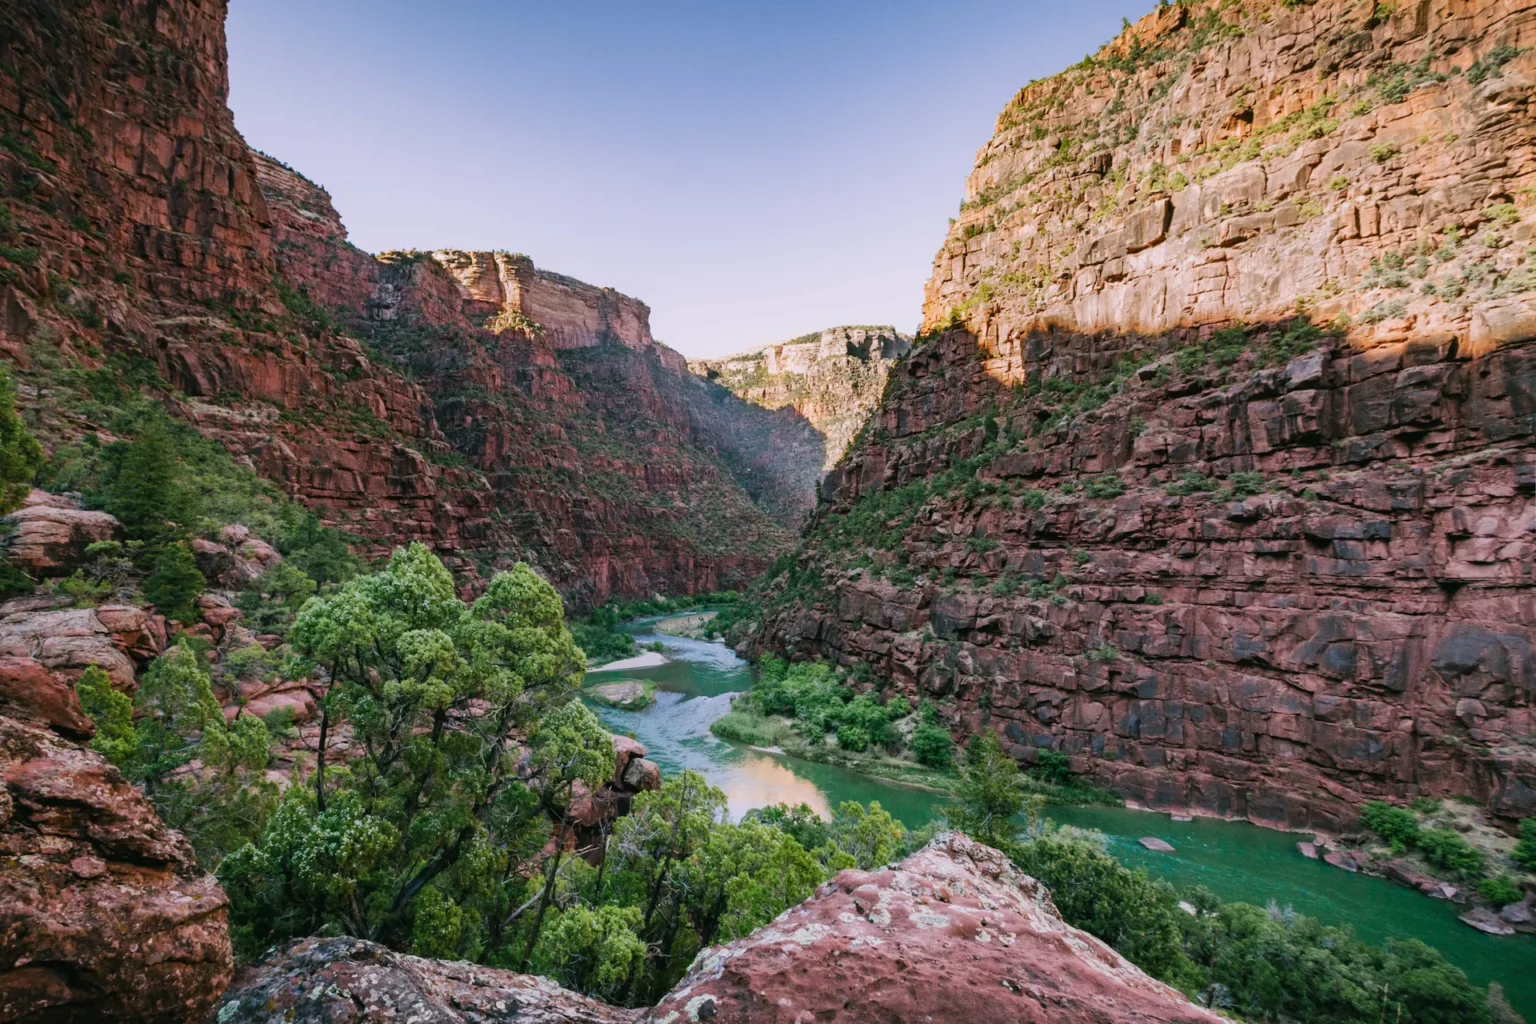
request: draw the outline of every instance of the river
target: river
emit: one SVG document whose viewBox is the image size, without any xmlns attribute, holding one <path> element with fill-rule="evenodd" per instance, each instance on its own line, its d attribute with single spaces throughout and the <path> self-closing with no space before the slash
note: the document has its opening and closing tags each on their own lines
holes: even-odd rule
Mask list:
<svg viewBox="0 0 1536 1024">
<path fill-rule="evenodd" d="M 1047 815 L 1058 822 L 1099 829 L 1109 837 L 1110 852 L 1120 860 L 1179 886 L 1202 884 L 1225 900 L 1288 907 L 1329 924 L 1348 925 L 1367 941 L 1416 938 L 1438 949 L 1478 984 L 1500 982 L 1514 1008 L 1536 1022 L 1536 937 L 1491 937 L 1459 923 L 1454 905 L 1431 899 L 1385 879 L 1353 874 L 1302 857 L 1294 846 L 1300 837 L 1243 823 L 1202 818 L 1176 823 L 1168 815 L 1112 807 L 1050 808 Z M 669 661 L 661 666 L 597 675 L 596 679 L 641 678 L 656 683 L 656 704 L 637 713 L 593 707 L 611 730 L 635 736 L 666 775 L 692 768 L 726 793 L 733 816 L 767 804 L 804 802 L 824 814 L 842 800 L 875 801 L 912 829 L 936 817 L 942 797 L 929 791 L 877 780 L 834 766 L 762 754 L 712 736 L 708 726 L 729 709 L 730 694 L 749 688 L 752 668 L 722 644 L 651 633 L 654 618 L 639 620 L 629 628 L 642 643 L 661 642 Z M 1172 855 L 1147 851 L 1136 840 L 1153 835 L 1176 847 Z"/>
</svg>

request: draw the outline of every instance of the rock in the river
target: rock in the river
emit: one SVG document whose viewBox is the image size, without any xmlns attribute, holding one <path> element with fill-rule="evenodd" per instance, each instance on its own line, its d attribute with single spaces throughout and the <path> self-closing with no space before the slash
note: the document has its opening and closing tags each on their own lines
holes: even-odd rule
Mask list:
<svg viewBox="0 0 1536 1024">
<path fill-rule="evenodd" d="M 1311 842 L 1302 841 L 1296 844 L 1299 852 L 1308 859 L 1315 860 L 1319 859 L 1319 854 L 1317 846 Z"/>
<path fill-rule="evenodd" d="M 612 708 L 634 711 L 644 709 L 655 702 L 654 686 L 639 680 L 622 680 L 587 687 L 584 692 L 589 699 Z"/>
<path fill-rule="evenodd" d="M 1515 934 L 1515 927 L 1501 919 L 1499 915 L 1484 907 L 1478 907 L 1458 917 L 1463 923 L 1488 934 L 1499 936 L 1506 936 Z"/>
<path fill-rule="evenodd" d="M 641 1012 L 609 1006 L 560 987 L 548 979 L 458 962 L 430 960 L 397 953 L 375 943 L 349 937 L 303 939 L 282 947 L 242 974 L 208 1020 L 213 1024 L 433 1024 L 630 1024 Z"/>
<path fill-rule="evenodd" d="M 1163 852 L 1168 853 L 1175 852 L 1175 848 L 1169 843 L 1159 838 L 1153 837 L 1141 837 L 1138 842 L 1145 848 L 1155 852 Z"/>
<path fill-rule="evenodd" d="M 1088 1020 L 1102 1024 L 1216 1024 L 1221 1018 L 1192 1004 L 1173 989 L 1149 977 L 1101 941 L 1064 923 L 1043 884 L 1018 872 L 1001 853 L 956 833 L 946 833 L 900 864 L 875 872 L 845 871 L 819 890 L 817 895 L 746 938 L 701 952 L 685 979 L 643 1018 L 649 1024 L 713 1021 L 723 1024 L 786 1024 L 803 1021 L 835 1021 L 839 1024 L 1006 1021 L 1010 1024 L 1041 1024 Z"/>
<path fill-rule="evenodd" d="M 1332 850 L 1323 855 L 1323 860 L 1330 865 L 1352 873 L 1358 872 L 1360 866 L 1355 856 L 1341 850 Z"/>
<path fill-rule="evenodd" d="M 82 740 L 92 731 L 71 686 L 28 659 L 0 659 L 0 1021 L 110 1021 L 128 1024 L 182 1024 L 204 1015 L 233 975 L 225 895 L 213 877 L 197 869 L 187 840 L 164 826 L 140 792 Z"/>
</svg>

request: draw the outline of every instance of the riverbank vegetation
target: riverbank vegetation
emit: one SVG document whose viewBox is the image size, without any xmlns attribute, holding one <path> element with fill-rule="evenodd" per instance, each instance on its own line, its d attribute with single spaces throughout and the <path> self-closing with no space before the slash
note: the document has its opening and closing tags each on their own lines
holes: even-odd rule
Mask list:
<svg viewBox="0 0 1536 1024">
<path fill-rule="evenodd" d="M 1497 908 L 1521 900 L 1526 886 L 1536 885 L 1536 818 L 1523 823 L 1521 840 L 1514 839 L 1492 824 L 1480 805 L 1421 797 L 1406 808 L 1378 801 L 1367 802 L 1359 819 L 1371 838 L 1361 845 L 1373 860 L 1400 860 L 1409 868 L 1471 889 L 1479 898 Z"/>
<path fill-rule="evenodd" d="M 568 625 L 577 643 L 586 654 L 590 666 L 633 656 L 639 651 L 639 646 L 631 634 L 623 630 L 623 625 L 636 618 L 694 611 L 715 607 L 728 608 L 736 604 L 741 596 L 738 592 L 724 591 L 691 596 L 667 597 L 658 595 L 651 598 L 626 601 L 610 601 L 583 617 L 571 620 Z"/>
<path fill-rule="evenodd" d="M 1223 902 L 1201 886 L 1183 891 L 1120 864 L 1107 853 L 1102 835 L 1053 825 L 1041 816 L 1042 802 L 1020 786 L 1017 768 L 991 734 L 981 734 L 969 744 L 947 822 L 1004 851 L 1018 868 L 1045 883 L 1065 920 L 1109 943 L 1148 973 L 1181 989 L 1197 1002 L 1237 1018 L 1255 1021 L 1306 1021 L 1310 1024 L 1378 1024 L 1382 1021 L 1482 1024 L 1518 1020 L 1500 993 L 1478 989 L 1437 951 L 1414 939 L 1377 946 L 1358 940 L 1347 927 L 1332 927 L 1280 907 Z"/>
<path fill-rule="evenodd" d="M 710 730 L 719 737 L 760 747 L 776 748 L 791 756 L 837 765 L 874 777 L 941 790 L 954 788 L 954 742 L 934 703 L 924 700 L 914 706 L 905 696 L 886 696 L 872 675 L 861 681 L 820 662 L 789 663 L 770 654 L 759 661 L 759 678 L 752 688 L 736 698 L 731 712 L 714 721 Z M 1121 798 L 1085 785 L 1073 777 L 1066 756 L 1046 751 L 1036 766 L 1019 783 L 1051 803 L 1121 805 Z"/>
</svg>

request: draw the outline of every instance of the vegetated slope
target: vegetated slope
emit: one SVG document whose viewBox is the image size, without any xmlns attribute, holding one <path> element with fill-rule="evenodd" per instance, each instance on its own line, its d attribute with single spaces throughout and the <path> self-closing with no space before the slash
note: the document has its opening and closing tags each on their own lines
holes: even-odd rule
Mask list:
<svg viewBox="0 0 1536 1024">
<path fill-rule="evenodd" d="M 770 410 L 790 409 L 804 417 L 825 438 L 823 468 L 827 471 L 837 464 L 878 403 L 893 363 L 910 349 L 911 338 L 890 327 L 843 326 L 809 334 L 791 340 L 721 359 L 689 361 L 692 372 L 720 384 L 740 398 Z M 782 453 L 798 465 L 804 461 L 801 453 Z M 814 480 L 805 497 L 814 498 Z"/>
<path fill-rule="evenodd" d="M 1466 795 L 1509 817 L 1536 813 L 1531 527 L 1536 526 L 1536 412 L 1533 110 L 1536 8 L 1523 0 L 1456 5 L 1183 4 L 1150 14 L 1090 60 L 1018 94 L 984 148 L 926 294 L 927 334 L 894 372 L 881 407 L 823 491 L 803 553 L 767 587 L 756 646 L 865 664 L 907 693 L 942 698 L 955 730 L 999 729 L 1017 759 L 1061 749 L 1078 770 L 1140 802 L 1298 827 L 1346 825 L 1366 798 Z"/>
<path fill-rule="evenodd" d="M 443 252 L 377 260 L 351 246 L 324 190 L 244 145 L 226 104 L 225 3 L 139 3 L 104 8 L 38 1 L 0 10 L 0 347 L 18 365 L 26 415 L 50 446 L 112 427 L 113 412 L 128 391 L 151 392 L 331 522 L 359 534 L 374 555 L 410 539 L 428 542 L 464 578 L 519 556 L 532 559 L 579 604 L 625 595 L 721 589 L 740 585 L 787 544 L 800 477 L 753 465 L 740 439 L 803 432 L 692 378 L 680 356 L 651 339 L 645 304 L 502 255 Z"/>
</svg>

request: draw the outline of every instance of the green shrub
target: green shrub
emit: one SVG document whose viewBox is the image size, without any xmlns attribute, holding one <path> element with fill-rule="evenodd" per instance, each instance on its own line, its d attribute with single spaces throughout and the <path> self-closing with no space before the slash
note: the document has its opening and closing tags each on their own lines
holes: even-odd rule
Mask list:
<svg viewBox="0 0 1536 1024">
<path fill-rule="evenodd" d="M 30 434 L 15 409 L 16 388 L 8 370 L 0 367 L 0 515 L 5 515 L 19 507 L 28 494 L 33 480 L 44 459 L 41 445 Z"/>
<path fill-rule="evenodd" d="M 1023 495 L 1023 502 L 1029 509 L 1037 511 L 1043 508 L 1047 503 L 1048 498 L 1045 491 L 1036 488 L 1026 489 Z"/>
<path fill-rule="evenodd" d="M 1085 493 L 1088 498 L 1109 499 L 1118 497 L 1124 494 L 1126 489 L 1123 481 L 1117 475 L 1106 473 L 1088 481 L 1085 485 Z"/>
<path fill-rule="evenodd" d="M 1518 902 L 1523 899 L 1523 891 L 1507 873 L 1498 876 L 1481 879 L 1477 884 L 1477 891 L 1481 897 L 1497 907 Z"/>
<path fill-rule="evenodd" d="M 1185 471 L 1178 480 L 1165 486 L 1164 492 L 1170 496 L 1184 496 L 1215 491 L 1217 487 L 1216 481 L 1195 471 Z"/>
<path fill-rule="evenodd" d="M 1068 786 L 1072 785 L 1074 780 L 1069 756 L 1063 752 L 1051 750 L 1041 750 L 1031 774 L 1039 780 L 1055 785 Z"/>
<path fill-rule="evenodd" d="M 198 569 L 192 552 L 185 544 L 175 543 L 165 547 L 157 560 L 154 571 L 144 582 L 145 599 L 168 618 L 189 625 L 197 621 L 199 614 L 193 602 L 206 586 L 206 580 Z"/>
<path fill-rule="evenodd" d="M 948 729 L 938 724 L 923 722 L 914 729 L 910 741 L 910 750 L 919 763 L 935 769 L 947 769 L 953 765 L 953 742 Z"/>
<path fill-rule="evenodd" d="M 1401 851 L 1415 845 L 1420 838 L 1420 830 L 1416 816 L 1412 811 L 1379 801 L 1372 801 L 1365 804 L 1360 816 L 1361 825 L 1387 841 L 1394 850 Z"/>
<path fill-rule="evenodd" d="M 1520 838 L 1512 854 L 1512 859 L 1519 865 L 1529 870 L 1536 870 L 1536 818 L 1527 818 L 1520 823 Z"/>
<path fill-rule="evenodd" d="M 1417 846 L 1429 863 L 1457 877 L 1472 878 L 1481 875 L 1484 869 L 1484 855 L 1469 844 L 1465 838 L 1458 833 L 1449 829 L 1428 829 L 1420 831 Z"/>
</svg>

